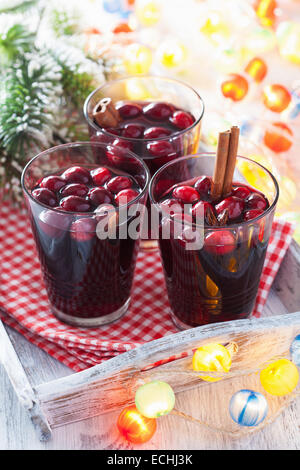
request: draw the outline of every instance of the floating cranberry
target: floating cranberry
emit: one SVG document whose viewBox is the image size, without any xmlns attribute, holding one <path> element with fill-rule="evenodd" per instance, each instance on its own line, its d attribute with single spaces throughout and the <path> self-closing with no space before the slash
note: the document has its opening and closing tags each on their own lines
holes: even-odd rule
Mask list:
<svg viewBox="0 0 300 470">
<path fill-rule="evenodd" d="M 246 199 L 250 194 L 251 193 L 249 189 L 245 186 L 238 186 L 233 188 L 231 193 L 232 195 L 241 199 Z"/>
<path fill-rule="evenodd" d="M 32 191 L 32 195 L 37 201 L 46 205 L 50 207 L 55 207 L 57 204 L 57 199 L 55 194 L 50 190 L 46 188 L 37 188 Z"/>
<path fill-rule="evenodd" d="M 132 182 L 131 178 L 124 176 L 117 176 L 109 180 L 106 184 L 106 188 L 113 193 L 118 193 L 124 189 L 128 189 L 132 187 Z"/>
<path fill-rule="evenodd" d="M 67 169 L 61 176 L 67 183 L 79 183 L 88 184 L 90 181 L 90 175 L 89 171 L 85 168 L 79 166 L 75 166 Z"/>
<path fill-rule="evenodd" d="M 91 210 L 91 203 L 88 201 L 78 196 L 71 195 L 73 196 L 68 196 L 62 199 L 61 198 L 60 204 L 61 208 L 69 212 L 87 212 Z"/>
<path fill-rule="evenodd" d="M 266 200 L 261 194 L 257 193 L 252 193 L 246 200 L 247 208 L 251 209 L 255 209 L 264 210 L 267 208 L 267 202 Z"/>
<path fill-rule="evenodd" d="M 122 136 L 128 138 L 133 138 L 135 139 L 142 138 L 144 133 L 145 127 L 141 125 L 137 124 L 126 124 L 123 128 L 121 132 Z"/>
<path fill-rule="evenodd" d="M 202 177 L 198 178 L 194 185 L 195 189 L 197 190 L 201 197 L 208 197 L 211 187 L 211 178 L 207 176 L 200 176 Z"/>
<path fill-rule="evenodd" d="M 197 190 L 193 187 L 185 185 L 184 185 L 176 187 L 173 191 L 173 197 L 179 200 L 184 203 L 188 203 L 190 204 L 194 203 L 200 199 L 200 196 Z"/>
<path fill-rule="evenodd" d="M 116 108 L 119 112 L 120 116 L 124 119 L 130 119 L 138 117 L 142 112 L 142 111 L 141 107 L 137 104 L 133 103 L 125 103 L 123 104 L 118 104 L 117 103 Z"/>
<path fill-rule="evenodd" d="M 174 148 L 170 142 L 163 140 L 165 141 L 157 141 L 151 142 L 147 144 L 147 148 L 151 155 L 157 157 L 168 157 L 174 155 L 175 157 L 176 153 L 174 149 Z"/>
<path fill-rule="evenodd" d="M 226 198 L 214 207 L 218 215 L 222 213 L 225 209 L 228 209 L 228 215 L 229 219 L 236 219 L 241 216 L 242 213 L 244 208 L 244 201 L 234 196 L 229 196 L 231 197 Z"/>
<path fill-rule="evenodd" d="M 190 114 L 184 111 L 175 111 L 171 117 L 170 118 L 170 122 L 177 128 L 181 130 L 185 129 L 189 127 L 193 124 L 195 120 L 193 116 Z"/>
<path fill-rule="evenodd" d="M 118 136 L 120 136 L 122 131 L 120 128 L 107 128 L 105 129 L 108 133 Z"/>
<path fill-rule="evenodd" d="M 252 209 L 245 212 L 243 216 L 245 221 L 251 220 L 263 214 L 263 210 L 256 209 Z"/>
<path fill-rule="evenodd" d="M 113 198 L 112 194 L 106 189 L 102 187 L 91 188 L 88 194 L 88 197 L 90 201 L 91 201 L 93 205 L 98 206 L 102 204 L 109 204 L 112 202 Z"/>
<path fill-rule="evenodd" d="M 198 201 L 192 208 L 192 216 L 196 218 L 196 217 L 201 218 L 199 217 L 203 217 L 203 220 L 208 211 L 214 212 L 212 205 L 209 202 L 205 201 Z"/>
<path fill-rule="evenodd" d="M 172 115 L 173 109 L 170 104 L 158 102 L 156 103 L 151 103 L 143 107 L 143 114 L 148 118 L 154 120 L 158 120 L 162 121 L 166 120 Z"/>
<path fill-rule="evenodd" d="M 166 212 L 171 215 L 174 214 L 179 213 L 183 213 L 184 209 L 184 204 L 179 201 L 175 199 L 168 198 L 160 202 L 160 207 L 164 210 L 162 211 Z"/>
<path fill-rule="evenodd" d="M 227 254 L 231 252 L 235 249 L 235 238 L 231 231 L 227 230 L 217 230 L 219 231 L 210 232 L 205 238 L 204 244 L 206 251 L 212 254 L 217 255 L 223 255 Z"/>
<path fill-rule="evenodd" d="M 131 188 L 127 189 L 125 189 L 120 191 L 116 196 L 115 199 L 115 203 L 116 201 L 117 205 L 127 204 L 135 199 L 139 194 L 137 191 Z"/>
<path fill-rule="evenodd" d="M 98 186 L 102 186 L 111 176 L 111 171 L 108 169 L 104 167 L 101 167 L 94 169 L 90 172 L 94 185 Z"/>
<path fill-rule="evenodd" d="M 54 210 L 43 210 L 39 216 L 39 225 L 45 234 L 52 238 L 58 238 L 62 235 L 68 231 L 71 222 L 72 216 L 65 214 L 57 212 Z"/>
<path fill-rule="evenodd" d="M 60 191 L 60 195 L 63 197 L 73 195 L 77 196 L 82 197 L 86 196 L 89 190 L 89 189 L 86 185 L 78 183 L 74 183 L 72 184 L 67 185 Z"/>
<path fill-rule="evenodd" d="M 170 135 L 171 133 L 172 132 L 168 129 L 161 127 L 150 127 L 144 131 L 144 138 L 147 139 L 154 139 L 166 137 Z"/>
<path fill-rule="evenodd" d="M 70 228 L 70 234 L 73 239 L 79 242 L 89 241 L 89 240 L 93 239 L 96 233 L 96 225 L 97 223 L 95 219 L 91 217 L 87 218 L 85 218 L 79 219 L 73 222 Z"/>
<path fill-rule="evenodd" d="M 40 187 L 48 189 L 53 192 L 57 192 L 66 184 L 64 180 L 59 176 L 53 175 L 43 178 L 41 182 L 40 183 Z"/>
</svg>

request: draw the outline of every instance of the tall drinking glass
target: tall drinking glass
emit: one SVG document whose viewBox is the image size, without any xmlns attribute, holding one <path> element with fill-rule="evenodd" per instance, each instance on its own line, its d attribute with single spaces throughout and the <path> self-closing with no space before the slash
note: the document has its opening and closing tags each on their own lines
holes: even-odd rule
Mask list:
<svg viewBox="0 0 300 470">
<path fill-rule="evenodd" d="M 88 125 L 91 141 L 95 142 L 100 141 L 128 148 L 146 162 L 152 176 L 161 166 L 168 162 L 184 155 L 197 153 L 200 138 L 201 122 L 204 111 L 203 100 L 195 90 L 186 84 L 174 79 L 156 76 L 143 76 L 141 77 L 127 77 L 106 83 L 91 93 L 87 98 L 84 105 L 84 114 Z M 121 121 L 117 127 L 102 127 L 98 125 L 93 116 L 93 111 L 97 105 L 104 98 L 110 98 L 116 107 L 123 105 L 132 105 L 133 113 L 128 107 L 121 110 Z M 169 108 L 173 113 L 177 110 L 182 110 L 192 116 L 192 121 L 187 124 L 183 121 L 177 122 L 177 127 L 172 126 L 170 121 Z M 149 231 L 141 243 L 143 250 L 151 250 L 157 248 L 157 242 L 152 240 Z M 161 108 L 154 108 L 155 112 L 153 110 L 153 104 L 160 104 Z M 150 223 L 148 218 L 148 228 Z"/>
<path fill-rule="evenodd" d="M 129 236 L 130 223 L 141 215 L 129 210 L 135 205 L 142 215 L 144 211 L 148 192 L 149 170 L 142 160 L 126 149 L 117 149 L 118 159 L 112 161 L 107 158 L 106 152 L 114 149 L 107 144 L 78 142 L 57 146 L 41 153 L 32 159 L 25 168 L 22 175 L 22 185 L 39 257 L 43 276 L 52 311 L 56 317 L 65 322 L 80 326 L 99 326 L 117 320 L 127 311 L 130 301 L 130 295 L 139 243 L 138 226 L 136 238 Z M 114 206 L 114 204 L 100 205 L 96 211 L 92 207 L 86 213 L 85 201 L 90 201 L 88 195 L 82 200 L 78 195 L 65 197 L 65 211 L 61 202 L 54 203 L 52 207 L 36 198 L 34 190 L 48 175 L 63 175 L 66 170 L 74 167 L 80 168 L 81 172 L 101 176 L 108 170 L 109 174 L 115 178 L 122 177 L 126 182 L 130 179 L 138 190 L 135 198 Z M 89 178 L 85 184 L 65 184 L 54 195 L 58 200 L 63 191 L 67 194 L 82 190 L 83 186 L 93 186 L 93 180 Z M 109 194 L 108 189 L 95 187 L 88 190 L 93 192 L 93 197 Z M 82 203 L 78 210 L 70 204 Z M 100 167 L 102 172 L 90 173 Z M 102 231 L 99 235 L 99 225 L 102 221 Z"/>
<path fill-rule="evenodd" d="M 237 222 L 220 226 L 212 218 L 209 223 L 204 223 L 205 213 L 202 213 L 201 224 L 190 216 L 195 209 L 183 216 L 176 214 L 176 208 L 171 211 L 165 210 L 171 206 L 173 192 L 179 183 L 194 187 L 188 192 L 194 196 L 198 178 L 204 174 L 210 178 L 213 174 L 215 154 L 199 154 L 178 159 L 163 166 L 152 178 L 149 190 L 151 201 L 160 216 L 159 244 L 173 321 L 181 329 L 218 322 L 234 320 L 248 317 L 253 310 L 271 231 L 273 217 L 278 197 L 278 185 L 273 175 L 265 168 L 252 160 L 242 157 L 238 157 L 233 181 L 235 186 L 245 188 L 241 190 L 239 196 L 256 193 L 264 194 L 269 203 L 265 210 L 240 215 Z M 173 228 L 180 222 L 182 227 L 179 231 Z M 248 203 L 238 202 L 237 198 L 233 200 L 246 207 Z M 249 181 L 256 181 L 255 186 L 250 187 Z M 207 205 L 200 203 L 204 211 Z M 171 227 L 168 233 L 162 229 Z M 205 201 L 210 200 L 206 193 Z M 183 217 L 186 224 L 181 224 Z M 197 245 L 190 245 L 191 241 Z"/>
</svg>

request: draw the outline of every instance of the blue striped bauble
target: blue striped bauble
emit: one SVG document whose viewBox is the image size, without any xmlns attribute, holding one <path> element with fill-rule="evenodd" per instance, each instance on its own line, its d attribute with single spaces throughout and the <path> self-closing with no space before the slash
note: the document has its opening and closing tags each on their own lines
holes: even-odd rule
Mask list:
<svg viewBox="0 0 300 470">
<path fill-rule="evenodd" d="M 265 397 L 260 393 L 252 390 L 244 389 L 235 393 L 231 398 L 229 406 L 229 411 L 232 419 L 238 424 L 242 426 L 255 426 L 262 422 L 265 418 L 267 414 L 268 410 L 268 405 Z"/>
</svg>

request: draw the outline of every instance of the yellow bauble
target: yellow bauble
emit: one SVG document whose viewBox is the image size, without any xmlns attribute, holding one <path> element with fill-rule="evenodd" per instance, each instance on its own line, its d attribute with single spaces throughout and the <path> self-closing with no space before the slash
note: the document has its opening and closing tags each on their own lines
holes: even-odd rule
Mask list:
<svg viewBox="0 0 300 470">
<path fill-rule="evenodd" d="M 226 349 L 223 345 L 216 343 L 210 343 L 198 348 L 195 352 L 193 356 L 192 366 L 194 371 L 199 371 L 219 372 L 223 372 L 227 373 L 230 369 L 231 365 L 231 355 L 228 349 Z M 214 382 L 222 379 L 218 377 L 206 376 L 201 376 L 202 379 L 209 382 Z"/>
<path fill-rule="evenodd" d="M 273 395 L 279 396 L 283 396 L 288 394 L 292 392 L 297 385 L 299 379 L 299 375 L 297 367 L 292 362 L 287 359 L 279 359 L 271 364 L 267 367 L 261 371 L 260 376 L 261 383 L 264 389 L 269 393 Z"/>
<path fill-rule="evenodd" d="M 152 64 L 152 54 L 151 50 L 147 47 L 140 44 L 135 43 L 128 46 L 125 50 L 123 62 L 125 68 L 127 73 L 131 75 L 140 74 L 144 74 L 148 73 L 150 68 Z"/>
<path fill-rule="evenodd" d="M 163 66 L 167 68 L 177 68 L 183 65 L 187 58 L 187 50 L 184 44 L 179 41 L 175 39 L 173 40 L 168 40 L 162 43 L 157 52 L 158 59 Z"/>
<path fill-rule="evenodd" d="M 135 404 L 140 413 L 144 416 L 148 418 L 156 418 L 160 416 L 163 416 L 171 412 L 174 407 L 175 403 L 175 395 L 172 388 L 168 383 L 161 381 L 153 381 L 145 384 L 139 387 L 136 392 L 135 397 Z"/>
</svg>

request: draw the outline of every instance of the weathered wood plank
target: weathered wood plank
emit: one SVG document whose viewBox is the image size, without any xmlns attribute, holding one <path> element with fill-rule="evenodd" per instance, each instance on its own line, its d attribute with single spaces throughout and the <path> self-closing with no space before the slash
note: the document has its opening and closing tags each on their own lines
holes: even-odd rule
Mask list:
<svg viewBox="0 0 300 470">
<path fill-rule="evenodd" d="M 39 440 L 48 440 L 51 436 L 51 430 L 46 418 L 41 409 L 37 397 L 30 384 L 22 366 L 1 321 L 0 322 L 0 361 L 6 371 L 20 402 L 29 415 L 32 422 L 39 436 Z"/>
</svg>

